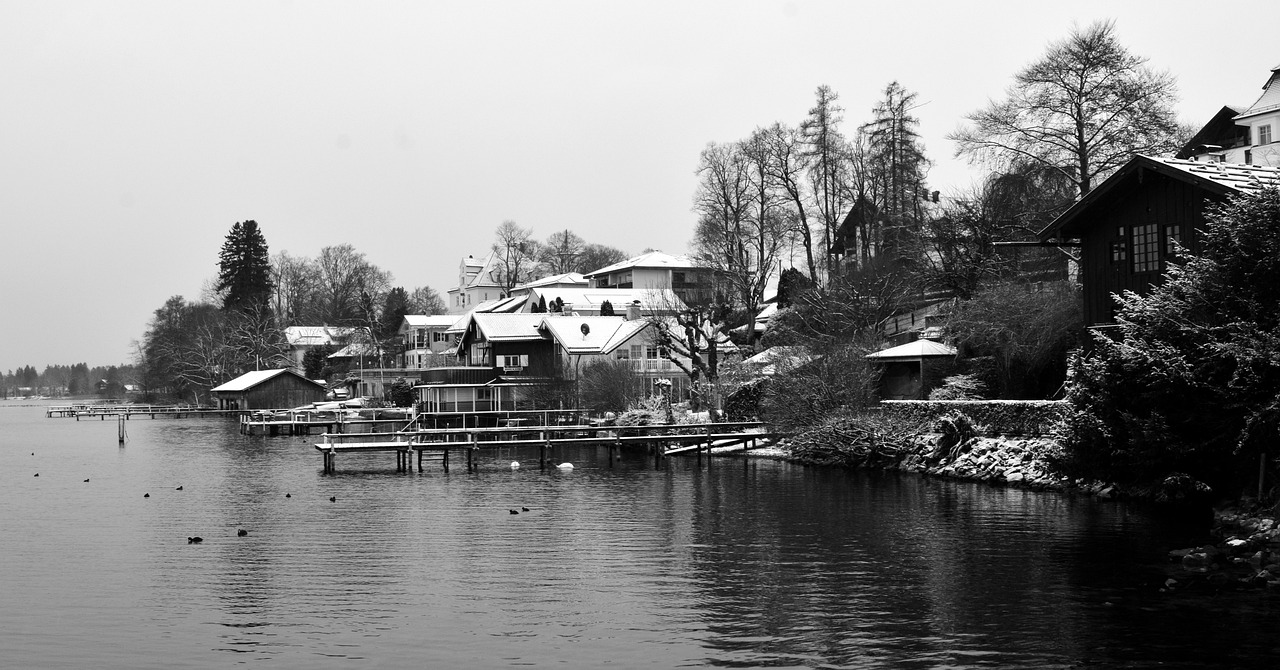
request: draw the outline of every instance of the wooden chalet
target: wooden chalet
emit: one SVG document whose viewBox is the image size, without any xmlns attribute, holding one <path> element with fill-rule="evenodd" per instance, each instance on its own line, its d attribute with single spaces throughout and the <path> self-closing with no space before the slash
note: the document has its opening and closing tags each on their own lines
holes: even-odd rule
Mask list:
<svg viewBox="0 0 1280 670">
<path fill-rule="evenodd" d="M 1137 156 L 1084 196 L 1038 234 L 1043 244 L 1079 245 L 1079 281 L 1082 287 L 1084 324 L 1091 327 L 1113 324 L 1116 306 L 1112 296 L 1128 290 L 1143 295 L 1160 282 L 1169 262 L 1176 259 L 1180 247 L 1195 255 L 1200 250 L 1197 230 L 1204 226 L 1207 209 L 1234 194 L 1246 193 L 1280 185 L 1280 168 L 1250 165 Z"/>
</svg>

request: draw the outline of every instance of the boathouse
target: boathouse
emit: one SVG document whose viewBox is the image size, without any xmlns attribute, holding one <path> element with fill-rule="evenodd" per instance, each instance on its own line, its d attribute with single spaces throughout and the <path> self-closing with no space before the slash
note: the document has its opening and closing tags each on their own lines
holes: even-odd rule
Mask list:
<svg viewBox="0 0 1280 670">
<path fill-rule="evenodd" d="M 324 384 L 308 379 L 288 368 L 249 372 L 211 390 L 217 399 L 219 409 L 230 410 L 252 410 L 293 408 L 325 400 L 326 389 Z"/>
</svg>

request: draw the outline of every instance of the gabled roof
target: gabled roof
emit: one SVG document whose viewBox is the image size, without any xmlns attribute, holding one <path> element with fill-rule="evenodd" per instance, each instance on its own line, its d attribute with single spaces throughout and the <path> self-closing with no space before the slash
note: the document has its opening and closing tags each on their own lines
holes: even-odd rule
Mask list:
<svg viewBox="0 0 1280 670">
<path fill-rule="evenodd" d="M 377 348 L 370 343 L 361 342 L 349 344 L 327 357 L 334 359 L 376 356 L 378 352 Z"/>
<path fill-rule="evenodd" d="M 291 375 L 323 389 L 324 385 L 309 379 L 289 369 L 275 369 L 249 372 L 212 389 L 213 392 L 238 392 L 248 390 L 265 382 L 281 375 Z"/>
<path fill-rule="evenodd" d="M 458 315 L 454 314 L 441 314 L 437 315 L 405 315 L 401 327 L 401 332 L 403 332 L 408 328 L 447 328 L 458 320 Z"/>
<path fill-rule="evenodd" d="M 514 313 L 518 311 L 524 306 L 527 296 L 521 295 L 480 303 L 471 310 L 475 313 Z"/>
<path fill-rule="evenodd" d="M 472 313 L 470 319 L 477 329 L 484 334 L 485 338 L 491 341 L 514 341 L 543 339 L 538 327 L 545 315 L 541 314 Z"/>
<path fill-rule="evenodd" d="M 1185 159 L 1203 152 L 1201 148 L 1211 145 L 1228 148 L 1235 142 L 1238 136 L 1243 140 L 1247 140 L 1248 128 L 1236 125 L 1234 120 L 1244 108 L 1238 106 L 1228 105 L 1223 107 L 1175 154 L 1176 158 Z"/>
<path fill-rule="evenodd" d="M 545 317 L 540 328 L 548 334 L 568 353 L 577 355 L 602 354 L 610 353 L 649 325 L 645 320 L 626 321 L 622 316 L 593 316 L 579 317 L 560 315 L 539 315 Z M 583 333 L 582 329 L 585 324 L 587 332 Z"/>
<path fill-rule="evenodd" d="M 910 361 L 930 357 L 954 357 L 957 353 L 956 348 L 931 340 L 921 339 L 909 343 L 883 350 L 867 355 L 865 358 L 883 362 L 900 361 Z"/>
<path fill-rule="evenodd" d="M 776 373 L 780 365 L 791 367 L 797 367 L 813 361 L 817 358 L 807 346 L 774 346 L 743 360 L 744 364 L 758 368 L 760 374 L 768 376 Z"/>
<path fill-rule="evenodd" d="M 284 335 L 287 342 L 290 346 L 313 346 L 337 344 L 344 338 L 350 337 L 357 329 L 352 327 L 318 326 L 291 326 L 284 329 Z"/>
<path fill-rule="evenodd" d="M 626 269 L 643 268 L 674 269 L 691 269 L 697 267 L 691 259 L 685 256 L 676 256 L 658 251 L 654 251 L 584 274 L 588 278 L 619 271 Z"/>
<path fill-rule="evenodd" d="M 1271 69 L 1271 76 L 1263 87 L 1264 91 L 1257 101 L 1235 119 L 1239 120 L 1248 117 L 1280 110 L 1280 66 Z"/>
<path fill-rule="evenodd" d="M 1145 156 L 1136 156 L 1073 205 L 1037 234 L 1043 240 L 1059 237 L 1074 237 L 1079 227 L 1079 218 L 1096 203 L 1104 199 L 1121 184 L 1132 178 L 1138 178 L 1145 169 L 1198 186 L 1211 193 L 1218 195 L 1254 192 L 1267 187 L 1280 187 L 1280 168 L 1266 166 L 1194 161 L 1171 158 L 1157 158 Z"/>
<path fill-rule="evenodd" d="M 534 280 L 514 287 L 512 291 L 525 291 L 536 288 L 547 286 L 586 286 L 589 282 L 582 273 L 572 272 L 546 277 Z"/>
</svg>

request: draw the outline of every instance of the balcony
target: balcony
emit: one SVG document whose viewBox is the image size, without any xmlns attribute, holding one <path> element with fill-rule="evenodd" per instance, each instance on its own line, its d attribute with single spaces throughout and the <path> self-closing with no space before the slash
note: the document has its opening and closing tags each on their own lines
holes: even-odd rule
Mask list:
<svg viewBox="0 0 1280 670">
<path fill-rule="evenodd" d="M 424 384 L 460 384 L 477 385 L 490 383 L 498 379 L 498 371 L 491 367 L 478 367 L 474 366 L 460 367 L 441 367 L 429 369 L 422 372 L 422 379 Z"/>
</svg>

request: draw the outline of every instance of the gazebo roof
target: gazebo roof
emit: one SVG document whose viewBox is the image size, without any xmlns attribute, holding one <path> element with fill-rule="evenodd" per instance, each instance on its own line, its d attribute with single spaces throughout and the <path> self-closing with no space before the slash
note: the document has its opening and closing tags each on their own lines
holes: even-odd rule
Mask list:
<svg viewBox="0 0 1280 670">
<path fill-rule="evenodd" d="M 955 348 L 932 340 L 920 339 L 915 341 L 873 353 L 866 356 L 867 359 L 883 362 L 904 361 L 917 361 L 925 358 L 944 357 L 954 357 L 958 353 Z"/>
</svg>

